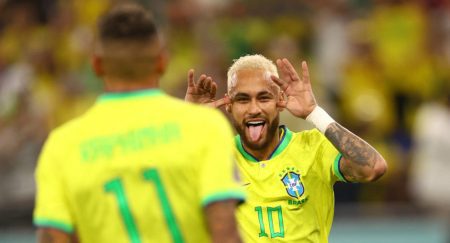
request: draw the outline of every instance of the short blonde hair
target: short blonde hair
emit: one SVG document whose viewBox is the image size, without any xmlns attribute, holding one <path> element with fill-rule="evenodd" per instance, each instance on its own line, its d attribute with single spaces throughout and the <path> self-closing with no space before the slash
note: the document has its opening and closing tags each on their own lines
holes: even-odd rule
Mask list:
<svg viewBox="0 0 450 243">
<path fill-rule="evenodd" d="M 268 77 L 268 81 L 271 81 L 270 75 L 275 75 L 273 76 L 279 77 L 277 69 L 273 62 L 262 55 L 258 54 L 252 55 L 246 55 L 234 60 L 234 62 L 228 70 L 227 75 L 227 91 L 229 92 L 236 84 L 236 73 L 241 70 L 247 69 L 254 70 L 264 70 L 269 73 Z"/>
</svg>

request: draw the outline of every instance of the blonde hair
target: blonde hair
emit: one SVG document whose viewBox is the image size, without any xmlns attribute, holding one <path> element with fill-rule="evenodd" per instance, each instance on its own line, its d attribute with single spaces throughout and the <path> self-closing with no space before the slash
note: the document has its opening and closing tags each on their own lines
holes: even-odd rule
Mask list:
<svg viewBox="0 0 450 243">
<path fill-rule="evenodd" d="M 270 75 L 275 75 L 273 76 L 279 77 L 277 69 L 273 62 L 262 55 L 258 54 L 250 55 L 243 56 L 238 59 L 235 59 L 233 65 L 228 69 L 227 76 L 227 91 L 229 92 L 236 84 L 236 73 L 241 70 L 247 69 L 254 70 L 265 70 L 267 74 L 268 81 L 271 81 Z"/>
</svg>

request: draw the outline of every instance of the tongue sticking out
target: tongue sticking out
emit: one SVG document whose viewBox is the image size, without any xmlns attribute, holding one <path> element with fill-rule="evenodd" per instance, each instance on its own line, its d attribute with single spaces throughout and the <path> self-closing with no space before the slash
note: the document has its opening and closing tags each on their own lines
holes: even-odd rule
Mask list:
<svg viewBox="0 0 450 243">
<path fill-rule="evenodd" d="M 264 125 L 259 125 L 257 126 L 249 126 L 249 131 L 252 142 L 256 142 L 260 137 L 262 132 L 263 126 Z"/>
</svg>

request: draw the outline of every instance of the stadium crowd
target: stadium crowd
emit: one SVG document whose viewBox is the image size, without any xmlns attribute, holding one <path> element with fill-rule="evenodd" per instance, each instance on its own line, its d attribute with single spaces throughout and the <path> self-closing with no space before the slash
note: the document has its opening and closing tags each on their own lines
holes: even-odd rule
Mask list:
<svg viewBox="0 0 450 243">
<path fill-rule="evenodd" d="M 341 1 L 323 0 L 314 2 L 289 0 L 284 1 L 254 0 L 247 1 L 179 0 L 139 0 L 151 8 L 170 41 L 168 45 L 172 53 L 169 68 L 161 84 L 165 92 L 180 97 L 184 97 L 187 70 L 194 67 L 198 73 L 208 73 L 219 83 L 219 93 L 225 93 L 226 69 L 234 59 L 246 54 L 260 53 L 272 59 L 286 57 L 299 67 L 301 58 L 310 62 L 312 81 L 318 101 L 344 125 L 375 146 L 388 161 L 389 171 L 379 182 L 365 185 L 352 184 L 336 186 L 336 199 L 338 203 L 377 204 L 385 207 L 394 203 L 419 206 L 439 212 L 450 211 L 450 160 L 450 66 L 450 2 L 443 0 L 379 0 Z M 89 58 L 95 36 L 94 29 L 98 16 L 113 0 L 26 0 L 0 1 L 0 211 L 3 216 L 8 212 L 24 211 L 31 217 L 34 193 L 34 172 L 37 156 L 49 131 L 71 118 L 82 113 L 95 99 L 102 87 L 90 67 Z M 295 131 L 309 125 L 294 123 L 287 114 L 281 119 Z"/>
</svg>

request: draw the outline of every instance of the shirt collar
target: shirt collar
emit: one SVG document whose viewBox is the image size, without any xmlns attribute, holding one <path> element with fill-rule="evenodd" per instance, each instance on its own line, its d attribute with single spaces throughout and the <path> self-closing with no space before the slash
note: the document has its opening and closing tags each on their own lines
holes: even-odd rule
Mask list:
<svg viewBox="0 0 450 243">
<path fill-rule="evenodd" d="M 283 151 L 285 150 L 292 138 L 292 133 L 286 126 L 282 125 L 279 128 L 281 133 L 281 137 L 280 141 L 277 146 L 271 154 L 268 159 L 268 160 L 273 158 L 277 156 Z M 243 156 L 243 157 L 252 162 L 260 162 L 260 161 L 244 149 L 241 139 L 239 134 L 235 138 L 236 147 L 237 147 L 239 151 Z"/>
</svg>

